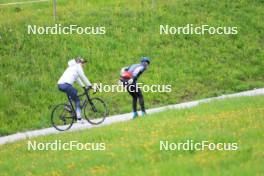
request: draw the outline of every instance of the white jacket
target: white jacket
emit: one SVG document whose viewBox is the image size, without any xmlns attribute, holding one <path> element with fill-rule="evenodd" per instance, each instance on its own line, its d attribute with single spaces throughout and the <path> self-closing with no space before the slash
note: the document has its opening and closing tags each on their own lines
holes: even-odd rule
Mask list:
<svg viewBox="0 0 264 176">
<path fill-rule="evenodd" d="M 80 86 L 83 87 L 84 87 L 83 81 L 84 82 L 86 86 L 91 86 L 91 84 L 87 77 L 85 75 L 82 67 L 81 64 L 75 63 L 77 62 L 73 59 L 68 62 L 68 68 L 64 71 L 63 75 L 60 78 L 58 82 L 58 84 L 63 84 L 67 83 L 72 85 L 76 80 Z"/>
</svg>

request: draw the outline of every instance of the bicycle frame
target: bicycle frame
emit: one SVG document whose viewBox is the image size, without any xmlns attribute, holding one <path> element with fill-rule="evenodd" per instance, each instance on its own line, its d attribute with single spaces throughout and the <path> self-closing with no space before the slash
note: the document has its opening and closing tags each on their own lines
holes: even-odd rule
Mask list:
<svg viewBox="0 0 264 176">
<path fill-rule="evenodd" d="M 82 109 L 89 101 L 89 103 L 94 111 L 96 112 L 98 110 L 96 110 L 94 105 L 91 100 L 88 90 L 85 90 L 84 93 L 83 93 L 77 96 L 79 97 L 86 96 L 86 99 L 84 100 L 82 105 L 80 105 Z M 74 112 L 75 116 L 75 119 L 77 119 L 76 109 L 74 107 L 72 99 L 68 96 L 67 95 L 68 100 L 70 103 L 71 107 Z"/>
</svg>

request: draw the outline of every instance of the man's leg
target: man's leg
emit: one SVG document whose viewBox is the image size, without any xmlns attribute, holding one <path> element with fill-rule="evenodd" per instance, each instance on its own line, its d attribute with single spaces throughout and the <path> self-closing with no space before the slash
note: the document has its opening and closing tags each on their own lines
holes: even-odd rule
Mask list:
<svg viewBox="0 0 264 176">
<path fill-rule="evenodd" d="M 72 86 L 70 85 L 67 90 L 67 95 L 75 102 L 76 110 L 77 119 L 80 120 L 81 118 L 81 113 L 80 100 L 78 96 L 77 97 L 78 93 L 77 90 Z"/>
<path fill-rule="evenodd" d="M 132 97 L 132 106 L 133 114 L 133 118 L 136 118 L 138 116 L 137 111 L 137 96 L 135 90 L 134 86 L 133 88 L 134 85 L 132 85 L 128 86 L 128 89 L 127 89 L 129 93 Z"/>
<path fill-rule="evenodd" d="M 139 100 L 140 108 L 141 106 L 142 115 L 145 115 L 146 113 L 144 103 L 144 98 L 142 93 L 140 89 L 138 87 L 137 89 L 137 93 L 136 91 L 137 95 L 137 96 Z"/>
</svg>

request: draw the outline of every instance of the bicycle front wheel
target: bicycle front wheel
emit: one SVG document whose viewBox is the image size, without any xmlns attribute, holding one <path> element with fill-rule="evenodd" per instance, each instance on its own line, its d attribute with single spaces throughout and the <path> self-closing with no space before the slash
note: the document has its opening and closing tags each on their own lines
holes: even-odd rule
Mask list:
<svg viewBox="0 0 264 176">
<path fill-rule="evenodd" d="M 71 110 L 67 104 L 60 104 L 56 106 L 55 106 L 52 112 L 51 117 L 51 122 L 54 128 L 60 131 L 64 131 L 70 129 L 74 122 L 75 114 L 75 113 L 71 111 Z"/>
<path fill-rule="evenodd" d="M 108 114 L 108 110 L 106 105 L 102 99 L 98 98 L 92 98 L 90 104 L 89 102 L 87 103 L 86 104 L 84 108 L 84 113 L 85 117 L 89 123 L 96 125 L 100 124 L 104 121 Z"/>
</svg>

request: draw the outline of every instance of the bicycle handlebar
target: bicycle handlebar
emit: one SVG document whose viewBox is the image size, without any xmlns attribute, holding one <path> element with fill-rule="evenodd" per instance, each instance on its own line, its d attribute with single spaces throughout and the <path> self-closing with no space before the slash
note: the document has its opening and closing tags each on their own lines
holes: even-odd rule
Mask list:
<svg viewBox="0 0 264 176">
<path fill-rule="evenodd" d="M 94 88 L 91 87 L 83 87 L 84 91 L 88 93 L 88 92 Z M 95 90 L 93 93 L 94 94 L 96 94 L 98 89 L 97 86 Z"/>
</svg>

